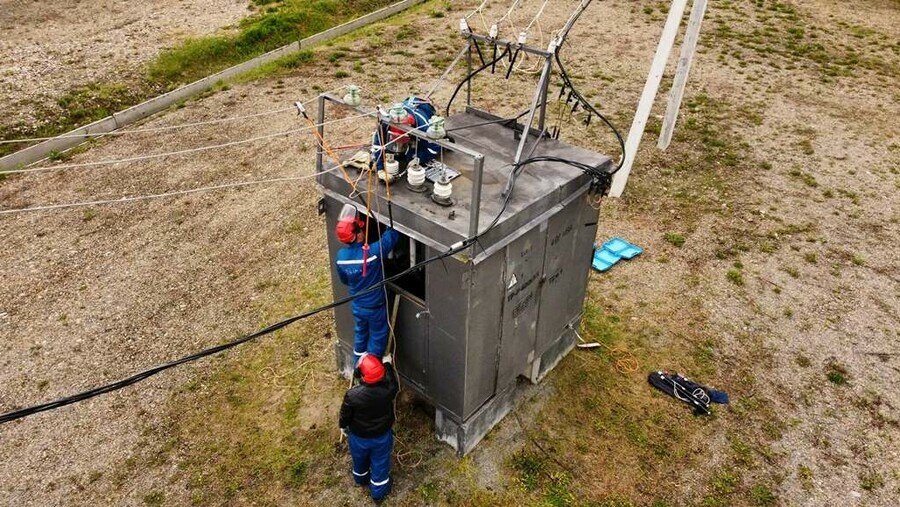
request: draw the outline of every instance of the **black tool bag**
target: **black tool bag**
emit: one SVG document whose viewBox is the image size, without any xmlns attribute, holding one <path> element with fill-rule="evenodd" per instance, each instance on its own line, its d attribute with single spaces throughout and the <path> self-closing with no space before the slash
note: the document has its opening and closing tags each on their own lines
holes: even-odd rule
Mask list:
<svg viewBox="0 0 900 507">
<path fill-rule="evenodd" d="M 657 371 L 649 373 L 648 382 L 653 386 L 667 394 L 691 406 L 694 410 L 694 415 L 710 415 L 710 403 L 729 403 L 728 395 L 722 391 L 711 389 L 690 380 L 678 374 L 665 371 Z"/>
</svg>

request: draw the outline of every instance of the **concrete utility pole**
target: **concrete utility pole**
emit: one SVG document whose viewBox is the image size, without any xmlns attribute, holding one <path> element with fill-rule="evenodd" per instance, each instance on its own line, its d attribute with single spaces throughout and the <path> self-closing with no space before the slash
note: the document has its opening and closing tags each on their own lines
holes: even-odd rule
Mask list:
<svg viewBox="0 0 900 507">
<path fill-rule="evenodd" d="M 690 18 L 687 28 L 672 88 L 669 97 L 666 115 L 663 123 L 657 147 L 662 150 L 666 150 L 672 139 L 686 84 L 698 41 L 701 26 L 707 5 L 707 0 L 694 0 Z"/>
<path fill-rule="evenodd" d="M 614 176 L 609 196 L 620 197 L 624 190 L 644 131 L 663 76 L 670 53 L 674 45 L 684 12 L 687 5 L 687 0 L 673 0 L 668 15 L 635 116 L 626 142 L 623 166 Z M 678 73 L 682 75 L 680 85 L 676 76 L 676 85 L 672 91 L 673 95 L 670 99 L 668 114 L 673 116 L 669 130 L 674 129 L 674 118 L 677 114 L 691 62 L 695 50 L 701 22 L 706 8 L 706 0 L 694 0 L 690 24 L 678 68 Z"/>
</svg>

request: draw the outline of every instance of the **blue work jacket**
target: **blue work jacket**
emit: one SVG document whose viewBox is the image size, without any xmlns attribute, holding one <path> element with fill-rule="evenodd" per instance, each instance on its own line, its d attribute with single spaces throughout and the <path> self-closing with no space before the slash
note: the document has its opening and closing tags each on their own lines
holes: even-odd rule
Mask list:
<svg viewBox="0 0 900 507">
<path fill-rule="evenodd" d="M 340 250 L 337 255 L 336 262 L 337 273 L 341 282 L 349 287 L 351 296 L 354 296 L 383 281 L 384 275 L 382 268 L 382 255 L 386 257 L 398 243 L 400 236 L 395 230 L 388 228 L 382 235 L 380 240 L 369 245 L 368 259 L 364 259 L 364 252 L 362 243 L 355 243 L 348 245 Z M 385 304 L 385 292 L 381 290 L 374 290 L 353 300 L 352 308 L 376 308 Z M 366 264 L 366 273 L 363 277 L 363 264 Z"/>
</svg>

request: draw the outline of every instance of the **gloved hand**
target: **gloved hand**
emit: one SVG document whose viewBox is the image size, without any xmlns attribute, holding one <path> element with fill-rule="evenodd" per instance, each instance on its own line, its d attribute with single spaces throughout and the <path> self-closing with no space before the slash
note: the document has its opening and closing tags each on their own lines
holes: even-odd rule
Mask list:
<svg viewBox="0 0 900 507">
<path fill-rule="evenodd" d="M 343 437 L 348 438 L 348 433 L 346 428 L 340 428 L 340 432 Z"/>
<path fill-rule="evenodd" d="M 392 355 L 390 354 L 385 354 L 382 358 L 382 363 L 385 364 L 392 363 Z"/>
</svg>

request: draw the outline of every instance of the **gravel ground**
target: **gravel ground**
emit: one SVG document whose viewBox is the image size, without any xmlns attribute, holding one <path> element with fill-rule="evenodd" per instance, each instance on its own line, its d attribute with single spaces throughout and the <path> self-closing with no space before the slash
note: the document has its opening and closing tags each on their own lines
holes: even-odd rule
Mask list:
<svg viewBox="0 0 900 507">
<path fill-rule="evenodd" d="M 110 80 L 127 82 L 129 78 L 141 74 L 144 65 L 163 49 L 174 45 L 188 37 L 207 35 L 236 22 L 247 15 L 248 0 L 161 0 L 150 2 L 128 2 L 108 0 L 78 0 L 67 2 L 41 2 L 25 0 L 0 0 L 0 116 L 4 125 L 31 125 L 41 119 L 34 117 L 34 103 L 53 103 L 70 89 L 89 82 Z"/>
<path fill-rule="evenodd" d="M 724 388 L 737 381 L 726 370 L 746 368 L 757 380 L 758 399 L 773 405 L 786 424 L 761 468 L 783 478 L 774 490 L 783 505 L 897 505 L 900 396 L 894 386 L 899 378 L 900 280 L 894 245 L 900 240 L 897 137 L 900 101 L 881 73 L 860 69 L 851 77 L 827 83 L 816 68 L 775 68 L 753 57 L 745 66 L 727 65 L 718 57 L 726 46 L 707 36 L 691 76 L 689 97 L 702 92 L 737 106 L 750 107 L 760 120 L 743 122 L 737 132 L 752 156 L 769 164 L 738 186 L 740 195 L 720 196 L 729 213 L 702 220 L 686 234 L 685 248 L 673 250 L 661 237 L 679 221 L 665 209 L 653 209 L 652 195 L 608 203 L 599 237 L 623 235 L 648 250 L 643 260 L 615 267 L 615 277 L 592 280 L 594 294 L 607 294 L 620 284 L 630 287 L 619 306 L 653 326 L 654 312 L 635 310 L 677 298 L 698 299 L 715 335 Z M 121 205 L 1 217 L 0 318 L 0 411 L 75 392 L 256 328 L 280 287 L 302 282 L 305 270 L 325 266 L 324 240 L 315 211 L 316 192 L 310 183 L 287 183 Z M 0 505 L 144 504 L 147 490 L 166 490 L 169 503 L 185 504 L 191 501 L 176 461 L 157 466 L 133 462 L 147 444 L 142 432 L 165 421 L 169 395 L 208 362 L 164 374 L 137 387 L 0 427 Z M 51 172 L 11 178 L 0 185 L 2 208 L 152 193 L 239 180 L 306 174 L 313 170 L 309 138 L 298 135 L 199 156 L 129 165 Z M 591 8 L 581 22 L 595 31 L 575 33 L 567 60 L 609 111 L 633 111 L 663 18 L 642 12 L 658 3 L 610 1 Z M 353 81 L 369 90 L 418 88 L 405 71 L 381 74 L 390 87 L 359 74 L 343 81 L 330 78 L 334 69 L 322 62 L 284 78 L 239 85 L 148 122 L 155 127 L 275 109 L 312 94 L 312 85 L 330 88 Z M 239 139 L 296 127 L 296 117 L 285 113 L 268 119 L 150 137 L 114 138 L 72 159 L 70 163 L 108 159 Z M 858 38 L 839 29 L 841 23 L 866 28 L 897 41 L 900 12 L 895 1 L 869 1 L 853 6 L 822 0 L 813 5 L 792 3 L 808 26 L 826 27 L 832 36 L 857 45 Z M 674 504 L 698 504 L 694 487 L 721 463 L 720 443 L 713 442 L 711 459 L 673 489 Z M 419 54 L 439 41 L 451 46 L 455 13 L 440 21 L 446 28 L 416 35 L 403 49 Z M 496 475 L 504 447 L 492 461 L 481 450 L 474 460 L 482 473 Z M 704 33 L 733 20 L 728 9 L 713 6 Z M 550 28 L 565 18 L 572 2 L 550 5 L 544 22 Z M 750 247 L 734 258 L 715 256 L 736 237 L 745 237 Z M 663 168 L 639 164 L 634 174 L 645 186 Z M 498 448 L 517 440 L 509 419 L 498 432 Z M 833 385 L 824 376 L 838 363 L 849 383 Z M 724 274 L 740 261 L 744 285 L 731 284 Z M 651 160 L 654 137 L 648 134 L 638 160 Z M 495 98 L 490 105 L 509 113 L 521 107 Z M 381 63 L 403 65 L 405 56 L 393 54 L 380 58 Z M 511 97 L 527 92 L 527 84 L 508 85 Z M 878 476 L 882 483 L 866 491 L 863 478 Z M 897 81 L 895 56 L 886 78 Z M 780 245 L 774 251 L 760 246 L 769 238 Z M 700 271 L 700 281 L 689 285 L 688 273 Z M 616 76 L 611 85 L 591 74 Z M 441 71 L 418 64 L 432 78 Z M 809 485 L 801 475 L 801 466 L 810 469 Z M 746 365 L 760 351 L 767 359 Z M 750 11 L 755 2 L 733 2 Z M 596 145 L 584 132 L 574 137 Z"/>
</svg>

